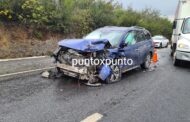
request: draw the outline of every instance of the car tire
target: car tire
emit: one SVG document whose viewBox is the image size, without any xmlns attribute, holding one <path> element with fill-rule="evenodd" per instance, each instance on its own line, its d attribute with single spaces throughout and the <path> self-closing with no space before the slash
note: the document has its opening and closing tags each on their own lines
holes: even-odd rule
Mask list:
<svg viewBox="0 0 190 122">
<path fill-rule="evenodd" d="M 151 56 L 152 55 L 148 54 L 145 59 L 144 63 L 142 65 L 141 63 L 141 68 L 144 69 L 149 69 L 151 62 Z"/>
<path fill-rule="evenodd" d="M 167 42 L 166 48 L 168 48 L 168 44 L 169 45 Z"/>
<path fill-rule="evenodd" d="M 176 50 L 176 43 L 172 44 L 171 45 L 171 56 L 173 57 Z"/>
<path fill-rule="evenodd" d="M 170 54 L 171 57 L 173 57 L 173 51 L 171 51 Z"/>
<path fill-rule="evenodd" d="M 115 65 L 111 65 L 110 68 L 111 68 L 111 72 L 107 79 L 106 78 L 105 83 L 109 84 L 119 82 L 120 81 L 122 76 L 122 72 L 119 66 Z"/>
<path fill-rule="evenodd" d="M 162 48 L 162 43 L 160 43 L 160 48 Z"/>
<path fill-rule="evenodd" d="M 180 60 L 176 59 L 175 56 L 175 52 L 173 55 L 173 65 L 175 66 L 179 66 L 180 64 Z"/>
<path fill-rule="evenodd" d="M 175 66 L 179 66 L 180 64 L 180 60 L 176 59 L 173 60 L 173 65 Z"/>
</svg>

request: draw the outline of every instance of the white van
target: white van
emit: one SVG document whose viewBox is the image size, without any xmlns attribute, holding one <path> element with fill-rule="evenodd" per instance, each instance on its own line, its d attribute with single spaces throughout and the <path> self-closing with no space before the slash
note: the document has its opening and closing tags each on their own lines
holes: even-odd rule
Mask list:
<svg viewBox="0 0 190 122">
<path fill-rule="evenodd" d="M 188 61 L 190 61 L 190 0 L 179 0 L 179 3 L 176 12 L 175 19 L 173 25 L 173 33 L 172 37 L 171 54 L 173 57 L 173 63 L 174 65 L 178 65 L 181 60 Z"/>
</svg>

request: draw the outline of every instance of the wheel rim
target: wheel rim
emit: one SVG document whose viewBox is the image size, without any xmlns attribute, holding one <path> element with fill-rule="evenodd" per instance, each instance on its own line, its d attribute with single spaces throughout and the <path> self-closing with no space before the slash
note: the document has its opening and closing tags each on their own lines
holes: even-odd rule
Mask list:
<svg viewBox="0 0 190 122">
<path fill-rule="evenodd" d="M 120 70 L 118 66 L 112 65 L 111 68 L 112 72 L 110 77 L 110 81 L 115 82 L 119 80 L 120 76 Z"/>
<path fill-rule="evenodd" d="M 150 55 L 147 55 L 146 61 L 145 62 L 146 68 L 150 68 L 149 67 L 151 63 L 151 60 Z"/>
</svg>

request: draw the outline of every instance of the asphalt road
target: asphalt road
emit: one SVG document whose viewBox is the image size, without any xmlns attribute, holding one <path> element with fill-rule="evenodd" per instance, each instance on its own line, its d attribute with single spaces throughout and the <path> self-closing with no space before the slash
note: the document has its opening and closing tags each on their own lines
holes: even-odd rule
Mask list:
<svg viewBox="0 0 190 122">
<path fill-rule="evenodd" d="M 21 72 L 30 70 L 34 70 L 37 69 L 50 67 L 54 66 L 52 62 L 52 58 L 51 58 L 47 56 L 48 57 L 38 58 L 28 59 L 16 60 L 4 61 L 0 61 L 0 75 L 8 74 L 17 72 Z"/>
<path fill-rule="evenodd" d="M 31 75 L 11 80 L 0 82 L 0 122 L 73 122 L 78 122 L 95 113 L 103 115 L 100 122 L 190 122 L 190 68 L 180 67 L 173 67 L 169 53 L 169 49 L 162 49 L 158 51 L 159 55 L 159 67 L 154 71 L 143 71 L 138 69 L 125 73 L 121 82 L 109 85 L 103 85 L 100 87 L 88 87 L 84 85 L 78 85 L 78 79 L 68 78 L 69 77 L 54 80 L 41 78 L 41 75 Z M 190 65 L 188 62 L 186 65 Z"/>
</svg>

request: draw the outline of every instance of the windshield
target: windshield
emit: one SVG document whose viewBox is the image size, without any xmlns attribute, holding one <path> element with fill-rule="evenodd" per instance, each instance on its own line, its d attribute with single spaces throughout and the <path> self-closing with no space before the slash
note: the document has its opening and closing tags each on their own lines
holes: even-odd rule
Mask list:
<svg viewBox="0 0 190 122">
<path fill-rule="evenodd" d="M 153 39 L 158 40 L 163 40 L 165 38 L 162 36 L 154 36 Z"/>
<path fill-rule="evenodd" d="M 184 24 L 183 31 L 184 34 L 190 33 L 190 18 L 189 18 L 187 19 L 186 19 Z"/>
<path fill-rule="evenodd" d="M 118 47 L 122 36 L 124 33 L 125 32 L 117 31 L 106 31 L 98 30 L 96 31 L 95 31 L 91 33 L 85 37 L 83 38 L 86 39 L 105 39 L 109 40 L 109 41 L 113 48 L 114 47 Z"/>
</svg>

